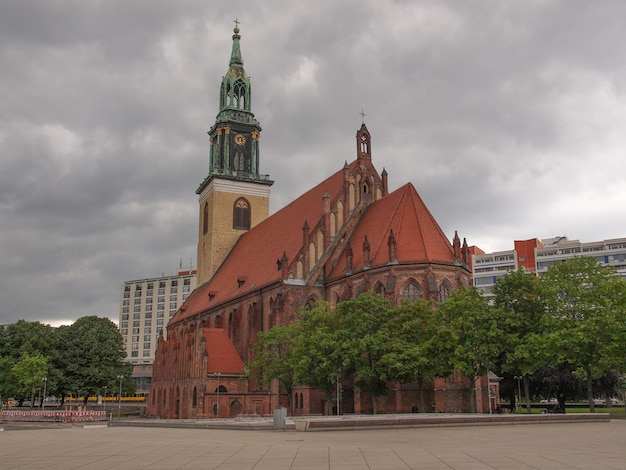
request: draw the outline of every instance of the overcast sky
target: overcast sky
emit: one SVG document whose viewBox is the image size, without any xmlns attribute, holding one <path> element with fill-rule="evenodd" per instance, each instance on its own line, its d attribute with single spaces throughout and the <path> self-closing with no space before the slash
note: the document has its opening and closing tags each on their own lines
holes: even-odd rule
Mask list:
<svg viewBox="0 0 626 470">
<path fill-rule="evenodd" d="M 625 237 L 626 177 L 626 2 L 618 0 L 415 1 L 345 0 L 288 1 L 126 0 L 1 0 L 0 9 L 0 324 L 24 319 L 56 324 L 92 314 L 118 319 L 120 285 L 127 280 L 174 274 L 180 263 L 196 265 L 197 188 L 208 173 L 208 132 L 217 114 L 220 82 L 228 67 L 235 17 L 240 21 L 241 47 L 246 71 L 252 78 L 252 109 L 261 124 L 261 172 L 272 177 L 271 211 L 278 209 L 356 157 L 355 134 L 361 123 L 361 108 L 372 137 L 373 162 L 379 171 L 388 170 L 391 190 L 411 181 L 449 238 L 455 233 L 488 252 L 512 249 L 514 239 L 561 236 L 587 241 Z"/>
</svg>

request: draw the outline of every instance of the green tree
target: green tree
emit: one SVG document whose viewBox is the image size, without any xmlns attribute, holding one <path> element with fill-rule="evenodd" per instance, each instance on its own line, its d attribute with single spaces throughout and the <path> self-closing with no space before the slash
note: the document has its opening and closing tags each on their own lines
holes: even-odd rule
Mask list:
<svg viewBox="0 0 626 470">
<path fill-rule="evenodd" d="M 24 353 L 31 355 L 40 355 L 48 356 L 53 347 L 55 330 L 51 327 L 38 322 L 32 322 L 20 320 L 15 323 L 8 325 L 0 337 L 0 355 L 3 357 L 11 357 L 16 360 L 20 359 Z"/>
<path fill-rule="evenodd" d="M 277 379 L 284 386 L 289 398 L 289 404 L 291 404 L 292 393 L 295 385 L 295 371 L 298 358 L 295 353 L 296 349 L 296 344 L 299 339 L 299 324 L 295 322 L 285 326 L 275 327 L 267 331 L 259 333 L 257 341 L 253 347 L 254 358 L 249 365 L 251 377 L 259 380 L 262 386 L 269 386 L 272 380 Z"/>
<path fill-rule="evenodd" d="M 420 392 L 420 409 L 425 410 L 423 387 L 424 383 L 439 377 L 446 377 L 452 372 L 451 359 L 454 343 L 454 339 L 449 328 L 441 323 L 439 311 L 434 308 L 431 302 L 420 299 L 413 302 L 405 302 L 400 306 L 394 309 L 389 318 L 387 326 L 389 339 L 379 363 L 381 378 L 386 381 L 402 383 L 418 382 Z"/>
<path fill-rule="evenodd" d="M 556 397 L 560 410 L 565 410 L 565 406 L 566 400 L 578 400 L 586 398 L 586 384 L 581 378 L 574 375 L 572 366 L 568 362 L 555 365 L 546 365 L 540 368 L 533 376 L 533 384 L 536 392 L 546 399 Z"/>
<path fill-rule="evenodd" d="M 0 355 L 2 359 L 0 377 L 0 394 L 6 397 L 15 397 L 20 403 L 32 392 L 19 386 L 17 378 L 13 373 L 12 368 L 26 353 L 30 356 L 42 356 L 48 358 L 55 352 L 55 329 L 37 321 L 33 322 L 20 320 L 15 323 L 9 325 L 0 332 Z M 49 360 L 48 369 L 49 374 L 55 372 L 53 367 Z"/>
<path fill-rule="evenodd" d="M 12 357 L 5 356 L 0 358 L 0 398 L 18 397 L 19 389 L 19 384 L 12 370 L 16 362 Z"/>
<path fill-rule="evenodd" d="M 546 363 L 547 358 L 540 354 L 542 349 L 537 345 L 544 331 L 543 318 L 545 314 L 545 307 L 539 294 L 539 284 L 534 275 L 520 270 L 510 273 L 499 280 L 494 287 L 494 305 L 505 313 L 501 326 L 507 339 L 503 344 L 505 355 L 502 370 L 513 375 L 521 376 L 523 381 L 527 413 L 531 413 L 529 382 L 530 377 Z"/>
<path fill-rule="evenodd" d="M 338 318 L 335 312 L 331 310 L 326 302 L 320 301 L 310 309 L 301 309 L 297 318 L 298 337 L 294 349 L 297 360 L 295 366 L 295 382 L 305 384 L 319 389 L 325 392 L 328 398 L 332 397 L 337 381 L 337 375 L 341 368 L 342 362 L 340 357 L 337 332 L 338 328 Z"/>
<path fill-rule="evenodd" d="M 590 257 L 575 257 L 564 262 L 555 264 L 549 268 L 547 273 L 540 277 L 541 290 L 548 314 L 546 323 L 547 331 L 542 343 L 552 360 L 553 365 L 567 363 L 573 367 L 575 375 L 585 380 L 590 411 L 594 413 L 593 381 L 613 372 L 625 372 L 626 342 L 626 282 L 618 276 L 614 269 L 597 263 L 595 259 Z"/>
<path fill-rule="evenodd" d="M 58 368 L 63 371 L 63 376 L 59 378 L 58 386 L 61 393 L 65 394 L 80 391 L 82 396 L 87 397 L 91 394 L 97 394 L 103 386 L 111 386 L 119 374 L 129 378 L 133 370 L 131 364 L 125 361 L 126 356 L 123 345 L 123 339 L 116 325 L 108 319 L 95 316 L 87 316 L 79 319 L 70 326 L 61 327 L 57 330 L 60 355 L 56 358 Z"/>
<path fill-rule="evenodd" d="M 31 397 L 31 408 L 33 407 L 34 399 L 34 390 L 41 385 L 43 378 L 47 376 L 48 363 L 48 359 L 41 355 L 36 355 L 32 356 L 25 352 L 19 361 L 15 363 L 11 370 L 17 380 L 19 387 L 18 391 L 25 393 L 30 393 Z"/>
<path fill-rule="evenodd" d="M 439 308 L 444 324 L 448 325 L 455 339 L 455 343 L 452 358 L 452 365 L 462 373 L 472 380 L 471 391 L 471 405 L 472 413 L 476 411 L 475 384 L 479 377 L 486 374 L 493 368 L 501 353 L 504 336 L 498 324 L 503 320 L 499 310 L 490 306 L 487 298 L 483 296 L 474 288 L 460 289 L 453 291 L 448 299 L 440 303 Z"/>
<path fill-rule="evenodd" d="M 337 304 L 336 314 L 339 326 L 336 332 L 340 358 L 343 372 L 354 378 L 356 386 L 367 393 L 371 393 L 373 412 L 376 413 L 376 398 L 387 393 L 387 381 L 392 379 L 391 375 L 386 374 L 390 371 L 382 359 L 389 350 L 393 340 L 389 326 L 393 315 L 394 309 L 388 300 L 381 295 L 371 292 L 365 292 L 357 297 Z"/>
</svg>

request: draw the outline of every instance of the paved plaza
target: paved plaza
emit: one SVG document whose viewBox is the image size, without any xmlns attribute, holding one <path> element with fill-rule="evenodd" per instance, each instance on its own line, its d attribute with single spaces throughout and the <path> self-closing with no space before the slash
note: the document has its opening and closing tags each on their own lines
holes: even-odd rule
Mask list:
<svg viewBox="0 0 626 470">
<path fill-rule="evenodd" d="M 308 432 L 266 430 L 258 431 L 208 429 L 186 429 L 129 427 L 73 426 L 15 430 L 8 427 L 0 434 L 0 466 L 3 470 L 16 469 L 247 469 L 261 470 L 298 469 L 586 469 L 626 469 L 626 419 L 607 422 L 503 425 Z"/>
</svg>

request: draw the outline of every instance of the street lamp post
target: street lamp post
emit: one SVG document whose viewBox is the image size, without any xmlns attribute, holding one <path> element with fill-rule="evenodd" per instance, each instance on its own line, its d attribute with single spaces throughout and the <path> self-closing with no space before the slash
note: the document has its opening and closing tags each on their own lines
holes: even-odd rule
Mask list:
<svg viewBox="0 0 626 470">
<path fill-rule="evenodd" d="M 339 416 L 340 412 L 340 375 L 341 371 L 340 369 L 337 373 L 336 388 L 336 398 L 337 402 L 336 409 L 336 415 Z"/>
<path fill-rule="evenodd" d="M 103 408 L 103 410 L 105 413 L 106 416 L 106 405 L 107 389 L 107 385 L 103 386 L 104 390 Z"/>
<path fill-rule="evenodd" d="M 487 383 L 488 387 L 487 388 L 488 392 L 489 410 L 489 414 L 492 414 L 492 409 L 491 392 L 490 383 L 491 385 L 490 378 L 490 372 L 491 371 L 487 370 Z"/>
<path fill-rule="evenodd" d="M 117 378 L 120 382 L 119 392 L 118 403 L 118 418 L 122 417 L 121 416 L 121 403 L 122 385 L 123 375 L 118 375 Z"/>
<path fill-rule="evenodd" d="M 222 373 L 218 372 L 214 374 L 217 378 L 217 401 L 216 408 L 217 416 L 219 419 L 220 413 L 220 378 L 221 374 Z"/>
<path fill-rule="evenodd" d="M 42 380 L 44 383 L 43 395 L 42 402 L 42 412 L 45 408 L 45 401 L 46 393 L 47 377 L 43 377 Z"/>
<path fill-rule="evenodd" d="M 514 376 L 514 378 L 517 382 L 518 388 L 518 403 L 516 404 L 516 408 L 521 408 L 521 390 L 520 381 L 522 380 L 522 376 Z"/>
</svg>

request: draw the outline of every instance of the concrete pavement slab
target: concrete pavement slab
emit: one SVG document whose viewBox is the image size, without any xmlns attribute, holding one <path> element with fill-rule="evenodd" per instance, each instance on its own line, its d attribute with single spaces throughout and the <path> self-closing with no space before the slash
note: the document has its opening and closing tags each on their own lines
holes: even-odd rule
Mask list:
<svg viewBox="0 0 626 470">
<path fill-rule="evenodd" d="M 597 422 L 425 428 L 399 428 L 350 431 L 320 431 L 313 433 L 290 431 L 246 431 L 242 430 L 114 427 L 88 429 L 76 427 L 45 429 L 6 430 L 0 434 L 0 466 L 3 470 L 22 469 L 180 469 L 253 470 L 308 469 L 528 469 L 600 469 L 613 470 L 626 468 L 626 420 L 614 420 L 609 422 Z"/>
</svg>

